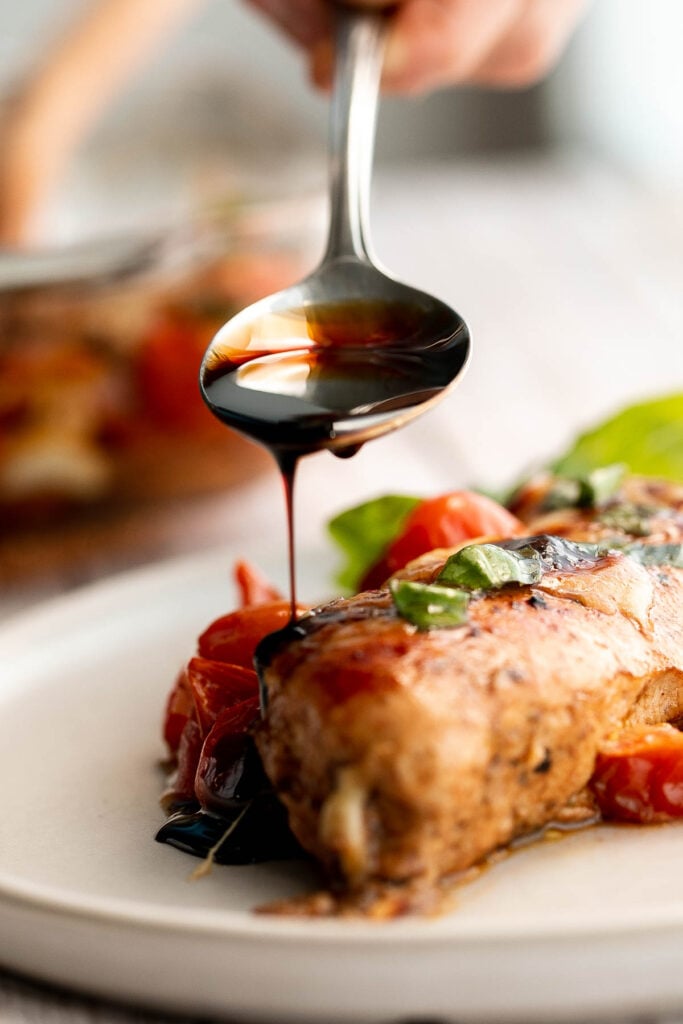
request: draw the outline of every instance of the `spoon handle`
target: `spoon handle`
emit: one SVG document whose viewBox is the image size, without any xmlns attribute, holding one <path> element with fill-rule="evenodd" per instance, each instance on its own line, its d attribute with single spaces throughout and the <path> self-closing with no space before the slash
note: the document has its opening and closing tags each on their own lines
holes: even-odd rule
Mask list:
<svg viewBox="0 0 683 1024">
<path fill-rule="evenodd" d="M 386 17 L 380 13 L 340 6 L 337 13 L 336 60 L 330 123 L 330 196 L 331 218 L 325 262 L 347 257 L 371 261 L 368 221 L 369 199 L 376 119 L 384 46 Z"/>
</svg>

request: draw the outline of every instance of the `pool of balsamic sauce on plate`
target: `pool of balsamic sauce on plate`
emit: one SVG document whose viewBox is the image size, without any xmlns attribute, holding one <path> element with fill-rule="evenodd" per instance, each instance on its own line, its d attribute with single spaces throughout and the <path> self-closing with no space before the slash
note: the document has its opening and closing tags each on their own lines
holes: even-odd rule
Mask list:
<svg viewBox="0 0 683 1024">
<path fill-rule="evenodd" d="M 295 474 L 300 458 L 326 448 L 341 459 L 353 456 L 362 446 L 356 424 L 381 434 L 399 424 L 407 410 L 434 397 L 451 382 L 463 363 L 460 339 L 467 333 L 445 308 L 360 300 L 273 313 L 242 325 L 220 338 L 203 366 L 201 385 L 208 407 L 223 422 L 266 447 L 277 462 L 283 482 L 286 508 L 291 621 L 284 631 L 272 637 L 278 645 L 303 634 L 297 621 L 294 510 Z M 288 857 L 300 852 L 276 800 L 254 763 L 255 750 L 250 739 L 237 773 L 236 790 L 219 814 L 207 813 L 194 804 L 179 805 L 155 838 L 204 858 L 232 823 L 235 829 L 214 855 L 217 863 L 241 863 Z M 440 340 L 420 347 L 422 337 Z"/>
</svg>

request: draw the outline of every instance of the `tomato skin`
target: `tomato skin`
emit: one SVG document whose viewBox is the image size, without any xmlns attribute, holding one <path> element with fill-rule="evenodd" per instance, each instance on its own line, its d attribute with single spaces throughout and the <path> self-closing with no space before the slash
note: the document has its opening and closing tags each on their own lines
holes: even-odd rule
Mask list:
<svg viewBox="0 0 683 1024">
<path fill-rule="evenodd" d="M 254 750 L 250 735 L 251 728 L 259 717 L 259 701 L 256 695 L 220 712 L 203 744 L 198 762 L 194 784 L 194 792 L 202 807 L 209 809 L 231 808 L 243 803 L 241 790 L 248 790 L 254 774 L 262 775 L 262 769 Z"/>
<path fill-rule="evenodd" d="M 252 725 L 258 720 L 260 704 L 258 678 L 253 666 L 254 649 L 265 636 L 285 627 L 291 619 L 291 607 L 248 562 L 236 565 L 236 579 L 249 606 L 219 617 L 199 637 L 198 652 L 179 673 L 167 701 L 162 732 L 177 770 L 164 796 L 165 805 L 171 808 L 198 800 L 202 806 L 223 808 L 241 805 L 251 787 L 261 785 L 263 773 L 250 733 Z"/>
<path fill-rule="evenodd" d="M 193 657 L 188 664 L 186 674 L 197 718 L 203 737 L 209 732 L 221 712 L 238 704 L 248 698 L 258 698 L 258 680 L 255 670 L 199 657 Z"/>
<path fill-rule="evenodd" d="M 282 600 L 238 610 L 218 618 L 200 635 L 198 643 L 198 652 L 201 657 L 224 662 L 252 669 L 255 647 L 268 634 L 284 628 L 290 620 L 291 608 L 288 601 Z"/>
<path fill-rule="evenodd" d="M 233 573 L 240 596 L 240 602 L 242 609 L 283 600 L 283 594 L 276 588 L 249 562 L 242 560 L 235 563 Z"/>
<path fill-rule="evenodd" d="M 415 558 L 437 548 L 450 548 L 465 541 L 485 536 L 507 537 L 524 534 L 525 528 L 521 521 L 498 503 L 487 497 L 470 491 L 454 491 L 422 502 L 409 514 L 402 532 L 389 546 L 382 559 L 368 571 L 361 583 L 361 589 L 371 589 L 379 586 L 391 575 L 404 567 Z"/>
<path fill-rule="evenodd" d="M 669 725 L 634 727 L 626 730 L 604 745 L 597 758 L 594 773 L 590 784 L 603 817 L 608 819 L 642 823 L 650 823 L 683 817 L 683 733 Z"/>
<path fill-rule="evenodd" d="M 191 802 L 195 800 L 195 778 L 202 748 L 202 738 L 200 729 L 196 721 L 188 719 L 181 735 L 177 753 L 177 767 L 173 780 L 163 798 L 166 805 L 171 805 L 181 802 Z"/>
<path fill-rule="evenodd" d="M 186 669 L 182 669 L 176 679 L 174 686 L 169 695 L 166 706 L 163 725 L 163 737 L 172 755 L 177 754 L 183 731 L 187 722 L 195 717 L 195 710 L 194 703 L 188 680 Z"/>
</svg>

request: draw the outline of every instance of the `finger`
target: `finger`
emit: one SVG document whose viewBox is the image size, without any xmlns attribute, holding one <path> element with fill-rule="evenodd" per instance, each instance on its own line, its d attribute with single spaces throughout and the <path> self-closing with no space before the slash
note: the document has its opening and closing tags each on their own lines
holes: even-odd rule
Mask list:
<svg viewBox="0 0 683 1024">
<path fill-rule="evenodd" d="M 330 4 L 324 0 L 247 0 L 248 4 L 260 12 L 281 28 L 290 39 L 306 49 L 312 49 L 324 38 L 330 35 L 332 19 Z"/>
<path fill-rule="evenodd" d="M 317 87 L 325 91 L 330 91 L 333 77 L 335 60 L 335 50 L 331 35 L 323 38 L 313 47 L 309 65 L 309 76 L 312 83 Z"/>
<path fill-rule="evenodd" d="M 388 40 L 382 86 L 389 91 L 419 93 L 445 85 L 467 81 L 501 37 L 516 23 L 526 0 L 446 0 L 407 0 L 396 12 Z"/>
<path fill-rule="evenodd" d="M 386 48 L 382 84 L 385 91 L 408 92 L 423 92 L 441 85 L 463 81 L 472 73 L 497 40 L 519 16 L 526 0 L 487 0 L 484 6 L 481 0 L 406 0 L 393 17 Z M 318 87 L 329 88 L 333 74 L 334 51 L 329 38 L 320 41 L 314 49 L 311 62 L 311 78 Z M 359 3 L 372 4 L 379 0 L 355 0 Z"/>
<path fill-rule="evenodd" d="M 326 91 L 330 89 L 333 77 L 335 60 L 335 54 L 333 34 L 333 15 L 328 22 L 328 30 L 319 36 L 312 48 L 309 67 L 310 78 L 313 84 Z M 335 3 L 343 3 L 348 6 L 369 9 L 380 10 L 396 6 L 396 0 L 332 0 L 328 0 L 328 7 L 333 13 Z"/>
<path fill-rule="evenodd" d="M 542 78 L 557 60 L 574 27 L 587 7 L 587 0 L 530 0 L 522 16 L 506 35 L 500 39 L 469 77 L 469 82 L 486 85 L 517 88 L 528 86 Z"/>
</svg>

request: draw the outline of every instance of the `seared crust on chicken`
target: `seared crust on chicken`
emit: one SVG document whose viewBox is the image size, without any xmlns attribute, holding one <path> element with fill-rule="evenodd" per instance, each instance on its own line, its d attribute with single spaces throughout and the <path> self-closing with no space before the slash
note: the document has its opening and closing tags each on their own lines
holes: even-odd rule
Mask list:
<svg viewBox="0 0 683 1024">
<path fill-rule="evenodd" d="M 296 636 L 273 646 L 262 672 L 268 699 L 267 713 L 256 739 L 265 769 L 287 810 L 294 835 L 349 892 L 384 882 L 432 885 L 443 877 L 469 868 L 498 848 L 553 821 L 590 815 L 581 798 L 602 741 L 625 723 L 671 721 L 683 717 L 683 570 L 669 566 L 644 566 L 624 554 L 611 553 L 587 569 L 548 572 L 535 586 L 510 585 L 471 600 L 467 625 L 421 632 L 397 615 L 388 589 L 373 591 L 330 604 L 303 621 Z M 628 481 L 624 500 L 651 510 L 652 534 L 638 540 L 670 543 L 683 541 L 683 489 L 655 482 Z M 576 539 L 605 539 L 616 531 L 590 512 L 553 513 L 555 521 L 532 519 L 529 532 L 557 532 Z M 445 553 L 433 553 L 407 572 L 414 579 L 432 582 L 445 561 Z M 520 510 L 532 518 L 542 503 L 542 485 Z"/>
</svg>

